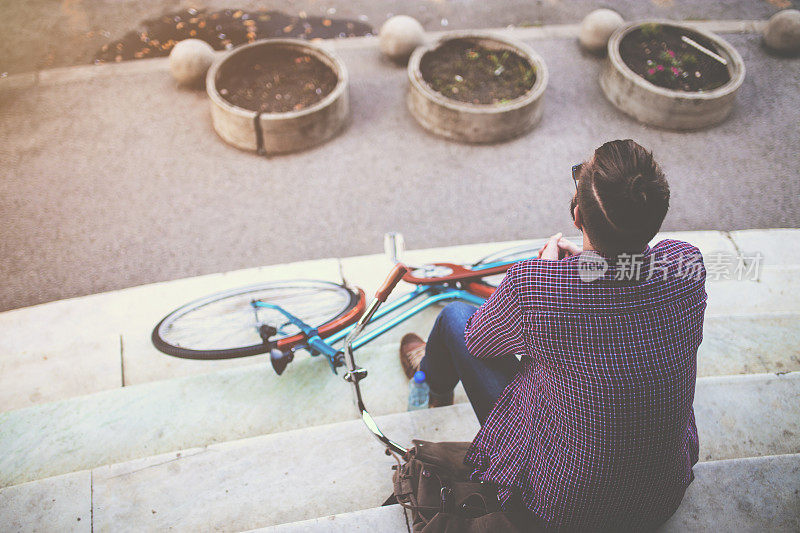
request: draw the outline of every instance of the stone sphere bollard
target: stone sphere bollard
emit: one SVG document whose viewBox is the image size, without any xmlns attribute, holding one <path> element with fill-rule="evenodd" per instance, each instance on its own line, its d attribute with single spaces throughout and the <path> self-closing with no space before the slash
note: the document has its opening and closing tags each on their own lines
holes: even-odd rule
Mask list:
<svg viewBox="0 0 800 533">
<path fill-rule="evenodd" d="M 604 52 L 611 34 L 618 28 L 624 24 L 624 18 L 618 13 L 609 9 L 596 9 L 588 14 L 583 20 L 580 27 L 579 40 L 581 46 L 588 51 L 596 54 L 600 54 Z"/>
<path fill-rule="evenodd" d="M 777 13 L 770 18 L 764 30 L 763 36 L 765 45 L 769 48 L 778 53 L 788 55 L 797 55 L 800 51 L 800 11 L 792 9 L 786 9 Z"/>
<path fill-rule="evenodd" d="M 204 78 L 208 69 L 214 61 L 214 51 L 210 44 L 202 40 L 196 39 L 187 39 L 179 42 L 174 46 L 169 56 L 169 64 L 171 73 L 173 77 L 182 86 L 199 85 Z"/>
<path fill-rule="evenodd" d="M 409 16 L 402 15 L 398 15 L 390 18 L 384 23 L 379 32 L 379 46 L 382 53 L 394 61 L 401 63 L 406 62 L 414 49 L 423 44 L 425 35 L 422 25 L 415 19 Z"/>
</svg>

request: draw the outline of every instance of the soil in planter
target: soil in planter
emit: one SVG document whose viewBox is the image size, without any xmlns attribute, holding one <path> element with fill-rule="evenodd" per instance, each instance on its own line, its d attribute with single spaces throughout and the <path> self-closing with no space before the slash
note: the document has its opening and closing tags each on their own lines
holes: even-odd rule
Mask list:
<svg viewBox="0 0 800 533">
<path fill-rule="evenodd" d="M 420 70 L 423 78 L 432 89 L 449 98 L 468 103 L 490 105 L 502 104 L 523 95 L 532 88 L 536 79 L 535 69 L 525 58 L 510 50 L 493 50 L 466 39 L 455 39 L 446 42 L 423 56 L 420 63 Z"/>
<path fill-rule="evenodd" d="M 719 55 L 719 51 L 713 42 L 693 32 L 678 28 L 653 23 L 644 25 L 625 36 L 620 43 L 620 55 L 627 66 L 637 74 L 655 85 L 669 89 L 691 92 L 700 92 L 712 90 L 725 84 L 730 80 L 730 75 L 727 67 L 714 58 L 681 40 L 684 35 L 706 48 Z"/>
<path fill-rule="evenodd" d="M 302 110 L 316 103 L 333 91 L 339 79 L 333 70 L 315 57 L 297 50 L 277 48 L 268 50 L 261 50 L 255 58 L 253 54 L 248 54 L 239 61 L 232 59 L 221 74 L 217 82 L 217 89 L 224 99 L 235 105 L 252 111 L 276 113 Z"/>
<path fill-rule="evenodd" d="M 277 11 L 229 9 L 209 12 L 204 9 L 189 9 L 166 14 L 157 18 L 146 20 L 140 29 L 129 32 L 122 38 L 105 45 L 96 53 L 94 62 L 99 63 L 167 56 L 177 42 L 191 37 L 206 41 L 216 50 L 228 49 L 238 45 L 266 38 L 285 37 L 307 39 L 362 36 L 372 34 L 372 27 L 359 21 L 306 15 L 301 12 L 300 16 L 291 16 Z"/>
</svg>

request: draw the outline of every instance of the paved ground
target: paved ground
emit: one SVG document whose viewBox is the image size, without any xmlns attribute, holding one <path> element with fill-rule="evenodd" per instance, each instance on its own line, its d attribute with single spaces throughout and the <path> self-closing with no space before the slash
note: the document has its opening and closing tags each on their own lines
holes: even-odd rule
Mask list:
<svg viewBox="0 0 800 533">
<path fill-rule="evenodd" d="M 683 134 L 647 128 L 621 115 L 604 99 L 596 80 L 602 62 L 582 55 L 573 39 L 531 40 L 551 69 L 543 122 L 529 135 L 501 145 L 471 146 L 452 143 L 427 134 L 418 127 L 404 107 L 405 71 L 382 61 L 374 47 L 344 47 L 339 51 L 351 72 L 352 123 L 342 135 L 319 148 L 295 155 L 266 159 L 227 147 L 214 134 L 204 93 L 176 90 L 162 60 L 87 68 L 47 77 L 28 89 L 9 87 L 25 78 L 11 77 L 0 81 L 0 202 L 1 310 L 156 281 L 304 259 L 379 252 L 384 231 L 403 231 L 411 248 L 528 238 L 569 229 L 568 203 L 572 186 L 568 168 L 606 140 L 631 137 L 654 150 L 670 180 L 674 197 L 664 230 L 800 227 L 800 182 L 797 178 L 800 112 L 800 60 L 772 58 L 762 50 L 758 34 L 729 34 L 725 37 L 740 50 L 749 69 L 733 115 L 725 124 L 708 131 Z"/>
<path fill-rule="evenodd" d="M 418 18 L 428 30 L 537 25 L 578 22 L 586 13 L 598 7 L 613 7 L 629 20 L 653 16 L 675 19 L 766 19 L 779 9 L 800 6 L 798 0 L 619 0 L 610 3 L 593 0 L 506 0 L 487 2 L 483 0 L 185 0 L 178 2 L 166 0 L 117 0 L 110 2 L 91 0 L 30 0 L 23 2 L 0 0 L 0 72 L 16 73 L 60 66 L 67 66 L 90 63 L 96 51 L 103 45 L 134 29 L 143 21 L 178 9 L 190 7 L 216 9 L 231 8 L 279 10 L 288 14 L 329 15 L 342 18 L 363 19 L 377 31 L 384 20 L 393 14 L 407 14 Z"/>
</svg>

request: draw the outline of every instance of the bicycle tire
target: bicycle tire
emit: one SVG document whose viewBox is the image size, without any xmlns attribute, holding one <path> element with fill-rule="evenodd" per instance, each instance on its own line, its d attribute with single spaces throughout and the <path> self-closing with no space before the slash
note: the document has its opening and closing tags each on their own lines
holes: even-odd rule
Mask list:
<svg viewBox="0 0 800 533">
<path fill-rule="evenodd" d="M 174 310 L 163 318 L 153 329 L 151 339 L 157 350 L 172 356 L 189 359 L 210 360 L 237 358 L 266 353 L 272 347 L 265 344 L 258 333 L 259 325 L 273 320 L 279 323 L 279 333 L 272 337 L 276 348 L 285 351 L 303 341 L 304 337 L 299 329 L 274 310 L 263 308 L 256 309 L 250 304 L 255 299 L 275 303 L 281 299 L 283 308 L 318 330 L 321 337 L 328 336 L 355 322 L 363 313 L 365 308 L 365 296 L 361 289 L 356 290 L 331 282 L 312 280 L 289 280 L 258 284 L 221 291 L 190 302 Z M 210 337 L 220 338 L 220 326 L 226 320 L 231 320 L 230 326 L 226 325 L 235 340 L 226 341 L 230 345 L 217 347 L 210 343 Z M 196 337 L 189 343 L 176 341 L 181 335 L 181 331 L 176 332 L 176 326 L 181 320 L 183 328 Z M 210 319 L 204 324 L 192 325 L 186 320 L 194 313 L 206 313 Z M 322 301 L 319 297 L 314 301 L 309 297 L 316 293 L 335 299 L 322 309 L 317 307 Z M 307 311 L 301 308 L 302 303 L 315 311 Z M 291 296 L 297 301 L 290 304 Z"/>
</svg>

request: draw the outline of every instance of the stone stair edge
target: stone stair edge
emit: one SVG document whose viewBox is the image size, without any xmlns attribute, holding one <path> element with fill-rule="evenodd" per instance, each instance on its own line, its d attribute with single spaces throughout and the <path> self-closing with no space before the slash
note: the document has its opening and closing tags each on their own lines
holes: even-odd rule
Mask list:
<svg viewBox="0 0 800 533">
<path fill-rule="evenodd" d="M 4 357 L 5 363 L 0 359 L 0 367 L 6 369 L 5 394 L 0 396 L 8 401 L 3 401 L 3 411 L 8 412 L 67 399 L 120 388 L 119 377 L 120 363 L 119 358 L 120 338 L 113 335 L 109 347 L 112 352 L 102 349 L 105 343 L 96 347 L 90 344 L 71 343 L 62 350 L 52 353 L 45 351 L 48 346 L 33 346 L 24 339 L 33 326 L 15 329 L 29 320 L 21 316 L 25 320 L 2 324 L 12 339 L 17 334 L 20 338 L 17 344 L 28 352 L 20 352 L 19 364 L 15 351 L 8 351 Z M 229 361 L 220 366 L 213 361 L 185 361 L 165 356 L 153 348 L 149 339 L 149 332 L 157 318 L 153 314 L 150 321 L 138 319 L 133 345 L 125 338 L 125 389 L 141 384 L 191 376 L 224 376 L 217 371 L 239 367 L 255 370 L 268 367 L 264 358 L 260 356 Z M 769 354 L 764 354 L 754 361 L 759 364 L 739 369 L 744 362 L 741 358 L 747 349 L 759 349 L 758 334 L 777 334 L 776 328 L 793 327 L 799 311 L 774 312 L 743 313 L 733 304 L 729 306 L 718 306 L 717 313 L 707 312 L 707 324 L 714 333 L 706 336 L 704 348 L 715 354 L 714 359 L 703 358 L 704 362 L 722 361 L 716 354 L 724 349 L 724 340 L 719 333 L 728 330 L 735 331 L 728 322 L 736 319 L 743 325 L 751 324 L 752 333 L 743 339 L 744 345 L 736 351 L 741 354 L 729 362 L 736 368 L 728 370 L 729 364 L 715 365 L 699 375 L 732 375 L 750 372 L 784 371 L 782 365 L 774 366 Z M 397 334 L 392 333 L 372 345 L 365 352 L 369 360 L 374 351 L 381 359 L 392 359 L 385 350 L 395 350 L 403 329 L 412 330 L 425 335 L 430 326 L 435 308 L 431 312 L 408 323 L 406 328 L 399 328 Z M 780 343 L 781 362 L 786 359 L 791 363 L 791 353 L 784 350 L 792 350 L 790 338 L 796 337 L 800 330 L 793 330 L 782 333 L 771 342 Z M 73 386 L 68 390 L 54 389 L 51 393 L 47 380 L 56 380 L 72 374 L 81 386 Z M 104 385 L 85 381 L 93 376 L 91 372 L 118 381 Z M 37 353 L 50 356 L 40 365 L 33 364 Z M 44 398 L 27 400 L 27 396 L 39 390 L 45 393 Z M 149 368 L 152 375 L 136 375 L 140 368 Z M 307 358 L 307 354 L 300 353 L 293 367 Z M 65 328 L 59 328 L 63 335 L 69 335 L 75 328 Z M 78 360 L 69 355 L 70 350 L 82 354 Z M 75 312 L 87 312 L 84 305 Z M 76 373 L 71 370 L 76 368 L 81 371 Z M 30 388 L 31 383 L 40 388 Z M 25 357 L 32 358 L 30 364 Z M 794 368 L 795 364 L 790 364 L 788 368 Z M 15 347 L 6 343 L 7 348 Z M 93 302 L 92 307 L 100 307 Z M 34 384 L 37 379 L 41 384 Z"/>
<path fill-rule="evenodd" d="M 146 462 L 159 462 L 161 458 L 166 459 L 176 456 L 181 457 L 188 457 L 196 453 L 210 449 L 234 449 L 248 446 L 259 440 L 266 440 L 279 435 L 288 438 L 306 433 L 312 430 L 322 432 L 347 425 L 361 426 L 364 422 L 357 417 L 355 407 L 353 407 L 353 418 L 348 420 L 326 423 L 309 427 L 297 428 L 274 433 L 192 447 L 166 452 L 129 460 L 66 473 L 30 481 L 18 485 L 22 485 L 82 472 L 89 472 L 101 469 L 115 469 L 127 464 Z M 716 384 L 727 381 L 752 381 L 779 376 L 785 376 L 797 379 L 800 384 L 800 370 L 791 372 L 755 374 L 736 376 L 715 376 L 697 379 Z M 375 416 L 375 421 L 379 426 L 388 425 L 393 421 L 416 415 L 416 412 L 398 412 Z M 762 458 L 779 457 L 794 454 L 777 454 L 775 455 L 752 456 L 740 458 L 707 460 L 702 463 L 733 461 Z M 464 410 L 469 411 L 470 407 L 468 403 L 464 402 L 448 406 L 435 408 L 440 412 L 457 411 Z M 383 445 L 375 440 L 374 445 L 379 448 Z M 364 431 L 369 432 L 365 426 Z M 800 459 L 800 453 L 796 454 Z M 1 490 L 8 487 L 0 487 Z M 735 378 L 730 380 L 724 378 Z"/>
<path fill-rule="evenodd" d="M 282 533 L 323 531 L 332 533 L 339 532 L 364 532 L 375 533 L 406 532 L 411 519 L 399 504 L 364 509 L 248 530 L 244 533 Z M 800 465 L 800 454 L 783 454 L 714 461 L 711 469 L 716 470 L 740 467 L 760 470 L 765 466 L 783 463 Z M 693 492 L 691 486 L 681 505 L 671 519 L 656 531 L 679 531 L 690 522 L 696 524 L 697 517 L 693 516 L 685 503 L 691 504 Z M 709 464 L 700 462 L 695 467 L 698 478 L 703 475 Z M 711 531 L 701 527 L 692 531 Z"/>
<path fill-rule="evenodd" d="M 211 376 L 231 375 L 248 372 L 256 368 L 261 368 L 267 365 L 266 360 L 259 363 L 255 362 L 251 365 L 245 365 L 236 367 L 216 369 L 205 373 L 185 375 L 140 383 L 132 384 L 117 388 L 101 390 L 85 394 L 82 394 L 48 402 L 0 412 L 0 421 L 9 414 L 40 410 L 45 407 L 50 408 L 75 402 L 88 401 L 93 398 L 101 398 L 106 396 L 124 394 L 134 394 L 134 391 L 143 391 L 157 387 L 178 387 L 185 383 L 205 379 Z M 735 381 L 756 381 L 778 375 L 800 375 L 800 370 L 741 374 L 731 374 L 707 376 L 701 376 L 697 378 L 697 382 L 722 382 L 730 380 Z M 800 312 L 795 313 L 778 313 L 763 315 L 759 315 L 760 319 L 766 316 L 785 317 L 800 316 Z M 713 315 L 707 318 L 715 319 L 738 318 L 739 315 L 726 315 Z M 254 359 L 265 356 L 265 354 L 248 357 Z M 752 315 L 741 315 L 742 318 L 750 318 Z M 333 378 L 341 378 L 342 374 L 338 374 Z M 317 364 L 325 364 L 320 360 Z M 305 356 L 300 357 L 311 358 Z"/>
<path fill-rule="evenodd" d="M 327 364 L 302 355 L 295 364 L 300 364 L 293 379 L 275 378 L 269 365 L 264 361 L 245 366 L 217 370 L 202 374 L 176 377 L 90 393 L 11 410 L 0 414 L 0 423 L 6 427 L 6 437 L 0 440 L 0 446 L 11 458 L 22 452 L 21 443 L 29 442 L 35 431 L 46 431 L 52 435 L 46 442 L 72 441 L 74 431 L 81 432 L 81 423 L 113 429 L 121 413 L 130 413 L 141 419 L 153 420 L 156 425 L 171 424 L 171 415 L 161 407 L 177 402 L 183 427 L 169 431 L 163 437 L 167 443 L 148 444 L 150 437 L 156 434 L 139 422 L 133 426 L 145 432 L 129 446 L 143 455 L 119 456 L 106 450 L 115 440 L 107 430 L 96 432 L 95 438 L 112 438 L 102 449 L 94 446 L 81 455 L 81 462 L 92 465 L 111 464 L 139 457 L 185 449 L 200 445 L 212 445 L 312 427 L 329 425 L 357 419 L 347 385 L 335 377 L 331 378 Z M 394 358 L 387 358 L 387 351 L 394 347 L 386 346 L 360 362 L 379 378 L 392 370 L 392 380 L 375 382 L 387 384 L 394 393 L 391 401 L 371 391 L 374 379 L 365 385 L 367 404 L 374 416 L 395 416 L 402 413 L 402 376 L 393 371 Z M 800 383 L 796 364 L 790 364 L 791 371 L 784 372 L 781 367 L 770 367 L 770 371 L 751 374 L 706 374 L 698 379 L 698 389 L 720 383 L 747 384 L 778 377 Z M 291 401 L 294 396 L 285 396 L 293 385 L 313 382 L 324 378 L 323 386 L 308 401 L 313 403 L 323 398 L 332 398 L 331 408 L 307 410 L 303 402 Z M 8 472 L 10 483 L 23 482 L 14 472 L 25 464 L 23 471 L 29 470 L 31 465 L 52 463 L 49 452 L 33 449 L 26 452 L 33 455 Z M 205 421 L 207 408 L 215 413 L 211 419 L 220 422 L 226 414 L 240 410 L 240 422 L 208 425 Z M 263 421 L 277 414 L 300 420 L 296 423 L 272 424 Z M 271 402 L 280 401 L 284 407 L 259 408 L 259 397 Z M 50 465 L 48 473 L 35 474 L 42 477 L 66 471 L 60 466 Z M 456 396 L 457 402 L 466 402 L 466 396 L 459 385 Z M 264 396 L 264 387 L 271 391 Z M 132 413 L 127 406 L 135 406 Z M 73 431 L 73 422 L 79 429 Z"/>
<path fill-rule="evenodd" d="M 759 373 L 732 375 L 720 375 L 697 377 L 698 384 L 702 383 L 707 384 L 734 383 L 741 383 L 766 380 L 776 376 L 781 377 L 785 376 L 788 379 L 796 379 L 800 385 L 800 370 L 794 370 L 790 371 L 782 371 Z"/>
<path fill-rule="evenodd" d="M 93 486 L 91 471 L 87 470 L 35 481 L 12 487 L 13 493 L 9 499 L 0 488 L 0 505 L 12 506 L 29 503 L 37 509 L 26 516 L 14 517 L 17 527 L 23 526 L 27 520 L 40 525 L 46 522 L 51 525 L 70 526 L 68 530 L 88 531 L 93 529 L 95 503 L 92 496 Z M 406 517 L 400 515 L 402 508 L 398 505 L 369 507 L 311 518 L 243 529 L 247 533 L 327 531 L 382 533 L 406 531 Z M 706 470 L 710 470 L 709 477 L 717 478 L 720 472 L 744 468 L 760 472 L 770 468 L 797 469 L 800 464 L 800 454 L 794 453 L 730 459 L 699 463 L 694 467 L 699 479 L 703 479 Z M 697 517 L 692 513 L 698 506 L 690 491 L 675 516 L 667 525 L 666 531 L 676 531 L 685 530 L 686 522 L 696 524 Z M 41 501 L 56 496 L 59 501 L 52 506 L 41 506 Z M 770 501 L 770 516 L 774 511 L 774 500 L 760 497 L 761 502 Z M 736 504 L 736 508 L 752 514 L 752 509 Z M 698 531 L 711 531 L 716 529 L 699 528 Z M 791 481 L 792 477 L 790 472 L 784 477 Z M 779 487 L 788 489 L 786 493 L 791 492 L 791 486 Z M 49 487 L 40 481 L 50 481 Z M 83 519 L 83 523 L 75 524 L 75 516 L 79 522 Z M 795 515 L 791 520 L 797 521 L 799 515 Z M 774 481 L 771 477 L 769 482 L 772 487 Z M 697 492 L 697 480 L 693 485 Z M 8 525 L 7 519 L 0 522 Z"/>
<path fill-rule="evenodd" d="M 380 253 L 337 259 L 319 259 L 250 268 L 131 287 L 113 291 L 41 304 L 0 313 L 0 367 L 2 390 L 0 397 L 3 412 L 106 390 L 181 376 L 211 374 L 220 369 L 259 364 L 261 360 L 191 361 L 164 356 L 153 347 L 149 335 L 154 325 L 169 312 L 190 301 L 217 291 L 250 284 L 281 279 L 315 278 L 338 282 L 340 264 L 349 282 L 364 289 L 369 298 L 391 266 L 390 261 Z M 761 270 L 761 283 L 749 281 L 737 288 L 737 280 L 709 281 L 709 294 L 717 293 L 706 314 L 709 320 L 733 317 L 744 319 L 751 317 L 772 317 L 788 326 L 799 309 L 795 304 L 800 268 L 800 253 L 791 251 L 793 243 L 800 242 L 799 229 L 761 230 L 756 229 L 734 234 L 712 230 L 685 232 L 662 232 L 655 240 L 667 237 L 693 241 L 707 254 L 717 250 L 731 254 L 737 249 L 732 239 L 741 239 L 746 250 L 763 248 L 770 263 Z M 406 256 L 410 264 L 445 259 L 462 262 L 526 241 L 466 244 L 409 251 Z M 435 308 L 431 308 L 405 325 L 423 335 L 429 330 Z M 39 336 L 40 324 L 54 316 L 60 318 L 50 323 L 50 336 Z M 383 346 L 399 340 L 391 333 L 374 344 Z M 758 366 L 747 371 L 759 371 Z"/>
<path fill-rule="evenodd" d="M 344 433 L 343 428 L 353 429 L 360 427 L 365 436 L 369 436 L 369 432 L 357 414 L 355 406 L 351 406 L 351 417 L 347 419 L 240 438 L 209 443 L 204 445 L 190 446 L 125 460 L 67 472 L 0 487 L 0 491 L 6 488 L 37 482 L 79 472 L 117 471 L 122 475 L 126 472 L 136 472 L 141 465 L 163 464 L 177 457 L 189 457 L 195 454 L 207 451 L 221 452 L 262 445 L 276 439 L 291 439 L 300 436 L 333 431 L 338 434 Z M 427 423 L 427 418 L 438 416 L 447 419 L 458 419 L 464 416 L 471 417 L 472 411 L 469 402 L 463 401 L 453 405 L 419 412 L 410 412 L 404 411 L 375 415 L 375 420 L 380 428 L 400 426 L 403 421 L 416 420 L 421 414 L 423 423 Z M 739 384 L 763 381 L 767 383 L 774 382 L 774 378 L 784 382 L 789 381 L 794 382 L 796 395 L 800 398 L 800 371 L 768 373 L 728 376 L 714 376 L 698 378 L 698 387 L 713 387 L 727 384 Z M 376 440 L 369 439 L 377 451 L 382 445 Z M 105 391 L 87 396 L 105 395 L 113 391 Z M 715 462 L 729 459 L 708 459 L 702 462 Z M 73 398 L 52 403 L 64 403 L 77 400 Z M 18 411 L 38 408 L 35 406 Z M 699 409 L 703 406 L 695 405 L 695 409 Z M 0 420 L 7 414 L 2 413 Z M 155 382 L 151 385 L 164 382 Z"/>
<path fill-rule="evenodd" d="M 15 495 L 30 493 L 47 494 L 50 486 L 57 486 L 70 479 L 79 479 L 88 480 L 91 486 L 92 501 L 90 505 L 93 511 L 98 509 L 104 512 L 112 511 L 107 506 L 113 501 L 118 501 L 116 496 L 110 500 L 108 495 L 98 504 L 98 500 L 94 498 L 95 482 L 102 484 L 106 481 L 133 475 L 146 470 L 150 470 L 150 476 L 155 475 L 153 467 L 159 468 L 176 460 L 184 458 L 191 461 L 193 456 L 200 456 L 208 452 L 218 452 L 212 455 L 225 451 L 236 453 L 237 448 L 243 448 L 247 455 L 252 455 L 252 450 L 246 450 L 258 439 L 264 444 L 276 438 L 285 441 L 291 440 L 299 432 L 303 432 L 310 436 L 306 440 L 320 440 L 320 436 L 326 433 L 333 427 L 342 428 L 345 424 L 351 427 L 347 433 L 363 433 L 364 444 L 368 441 L 374 443 L 373 461 L 384 455 L 377 453 L 381 446 L 369 437 L 365 428 L 357 429 L 362 423 L 359 419 L 355 419 L 344 422 L 283 432 L 279 435 L 274 435 L 267 439 L 259 437 L 215 444 L 207 446 L 189 448 L 176 452 L 165 453 L 110 465 L 99 466 L 94 468 L 40 479 L 0 489 L 0 505 L 10 499 L 13 503 Z M 738 458 L 701 461 L 698 466 L 703 469 L 708 467 L 703 465 L 723 463 L 722 464 L 751 459 L 758 459 L 783 458 L 800 455 L 793 452 L 791 453 L 736 457 Z M 467 404 L 461 404 L 455 406 L 439 408 L 439 420 L 447 419 L 452 417 L 459 418 L 458 413 L 465 413 L 467 417 L 472 414 Z M 377 420 L 383 429 L 392 425 L 391 421 L 400 422 L 404 419 L 414 418 L 417 413 L 397 413 L 390 415 L 384 415 Z M 144 506 L 149 510 L 152 503 L 137 501 L 136 506 Z M 84 506 L 86 502 L 75 501 L 76 509 Z M 271 526 L 285 525 L 291 522 L 273 522 Z M 422 411 L 429 418 L 433 418 L 433 411 Z M 264 450 L 268 453 L 275 447 L 266 446 Z M 422 424 L 432 425 L 431 420 L 425 419 Z M 119 494 L 118 498 L 126 499 L 124 495 Z M 156 478 L 149 477 L 149 484 Z M 441 440 L 464 440 L 463 439 L 438 439 Z M 225 467 L 221 464 L 222 472 L 226 471 Z M 160 475 L 166 474 L 162 468 Z M 328 516 L 329 513 L 318 516 Z M 251 530 L 253 525 L 246 529 Z M 96 511 L 92 516 L 97 516 Z M 142 481 L 137 482 L 141 485 Z"/>
<path fill-rule="evenodd" d="M 354 405 L 352 409 L 353 418 L 348 420 L 321 424 L 309 427 L 298 428 L 265 435 L 259 435 L 231 441 L 218 442 L 213 444 L 157 454 L 149 457 L 168 456 L 178 453 L 210 448 L 222 449 L 227 448 L 234 448 L 248 445 L 259 439 L 280 434 L 287 437 L 302 434 L 310 429 L 323 431 L 340 427 L 345 424 L 350 425 L 362 425 L 363 421 L 357 417 L 356 409 Z M 787 372 L 778 372 L 725 376 L 712 376 L 697 378 L 698 384 L 715 385 L 740 382 L 754 382 L 771 379 L 776 377 L 796 381 L 799 387 L 797 392 L 800 397 L 800 371 L 791 371 Z M 393 421 L 405 418 L 409 416 L 414 417 L 416 413 L 412 412 L 398 412 L 380 415 L 374 417 L 379 426 L 389 424 Z M 449 406 L 440 407 L 436 409 L 455 410 L 472 408 L 467 401 Z M 374 445 L 383 446 L 376 440 Z M 104 465 L 99 468 L 115 465 Z M 365 426 L 364 431 L 368 431 Z"/>
<path fill-rule="evenodd" d="M 18 89 L 38 85 L 47 86 L 76 81 L 125 75 L 133 75 L 152 72 L 165 72 L 169 70 L 168 57 L 160 57 L 100 65 L 80 65 L 13 74 L 0 81 L 0 89 Z M 577 38 L 581 24 L 572 24 L 555 24 L 526 27 L 508 27 L 474 29 L 474 31 L 492 33 L 524 41 L 542 39 L 558 39 Z M 760 33 L 767 20 L 733 19 L 720 20 L 687 20 L 679 21 L 694 27 L 718 33 Z M 378 48 L 378 36 L 363 36 L 343 39 L 320 39 L 323 45 L 338 50 L 349 50 Z M 426 42 L 431 42 L 450 31 L 447 30 L 426 31 Z M 214 51 L 216 57 L 224 55 L 227 51 Z"/>
<path fill-rule="evenodd" d="M 251 273 L 256 274 L 263 270 L 283 269 L 298 265 L 315 267 L 328 265 L 332 262 L 339 262 L 378 259 L 384 257 L 384 253 L 374 253 L 342 257 L 329 257 L 263 265 L 228 271 L 212 273 L 149 283 L 108 291 L 47 302 L 31 306 L 0 312 L 0 316 L 17 313 L 58 303 L 75 302 L 81 300 L 111 297 L 150 288 L 157 288 L 173 284 L 192 280 L 215 279 L 226 277 L 231 277 Z M 488 248 L 494 251 L 499 246 L 513 247 L 534 239 L 460 244 L 437 247 L 408 250 L 407 254 L 428 254 L 442 252 L 442 256 L 446 259 L 448 252 L 466 247 L 478 249 Z M 319 277 L 329 277 L 320 273 Z M 304 277 L 308 279 L 316 274 Z"/>
<path fill-rule="evenodd" d="M 138 471 L 138 465 L 161 464 L 175 458 L 189 457 L 208 450 L 233 450 L 251 445 L 260 440 L 268 440 L 276 437 L 287 438 L 311 432 L 323 432 L 327 430 L 349 426 L 361 426 L 364 422 L 356 415 L 356 408 L 353 406 L 351 419 L 292 429 L 279 432 L 208 444 L 208 445 L 188 447 L 127 460 L 64 473 L 32 480 L 12 485 L 0 486 L 0 493 L 9 488 L 60 479 L 66 476 L 89 473 L 101 470 L 123 470 L 124 466 L 131 465 L 130 472 Z M 413 416 L 413 412 L 399 412 L 375 416 L 376 423 L 382 425 L 393 420 Z M 465 410 L 469 408 L 468 404 L 462 402 L 450 406 L 438 407 L 437 409 L 444 412 L 451 412 Z M 101 395 L 112 391 L 103 391 L 86 396 Z M 378 450 L 382 445 L 375 439 L 374 444 Z M 53 403 L 69 402 L 74 399 L 68 399 Z M 37 406 L 33 407 L 17 410 L 33 409 Z M 369 430 L 364 427 L 365 435 Z M 184 378 L 174 378 L 179 380 Z"/>
<path fill-rule="evenodd" d="M 384 258 L 384 253 L 374 253 L 353 256 L 322 258 L 264 265 L 228 271 L 150 283 L 87 295 L 68 298 L 0 312 L 0 316 L 17 313 L 54 304 L 126 294 L 131 291 L 162 287 L 170 284 L 192 280 L 213 279 L 228 276 L 241 275 L 251 272 L 255 274 L 262 270 L 287 268 L 294 265 L 314 266 L 329 263 Z M 689 242 L 693 236 L 715 236 L 733 242 L 737 233 L 746 232 L 764 232 L 768 234 L 789 233 L 795 236 L 800 236 L 800 228 L 754 228 L 745 230 L 706 230 L 662 231 L 654 237 L 655 243 L 662 238 L 684 238 Z M 447 254 L 459 249 L 474 248 L 477 254 L 482 253 L 477 251 L 485 249 L 487 253 L 507 247 L 513 247 L 530 241 L 544 239 L 535 237 L 530 239 L 459 244 L 437 247 L 415 249 L 406 251 L 411 255 L 428 255 L 441 253 L 443 259 L 447 260 Z M 791 268 L 791 265 L 766 265 L 765 268 Z M 800 265 L 793 265 L 799 269 Z"/>
<path fill-rule="evenodd" d="M 742 319 L 756 319 L 775 318 L 773 319 L 791 317 L 800 315 L 800 311 L 778 311 L 774 312 L 760 312 L 757 314 L 737 312 L 706 312 L 705 316 L 705 320 Z"/>
</svg>

